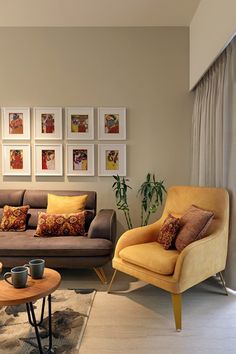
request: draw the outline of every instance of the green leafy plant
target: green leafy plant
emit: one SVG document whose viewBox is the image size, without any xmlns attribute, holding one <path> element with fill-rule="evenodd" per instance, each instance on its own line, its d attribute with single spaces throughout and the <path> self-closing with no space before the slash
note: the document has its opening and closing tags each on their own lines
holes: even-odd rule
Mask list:
<svg viewBox="0 0 236 354">
<path fill-rule="evenodd" d="M 162 204 L 163 200 L 163 194 L 167 192 L 164 186 L 164 181 L 156 181 L 155 176 L 155 174 L 152 174 L 148 173 L 146 177 L 146 179 L 142 184 L 138 192 L 138 193 L 141 197 L 141 226 L 147 225 L 148 224 L 151 213 L 155 213 L 157 210 L 159 205 Z"/>
<path fill-rule="evenodd" d="M 138 195 L 141 196 L 141 226 L 147 225 L 151 214 L 156 212 L 159 206 L 163 201 L 163 194 L 167 192 L 164 186 L 164 181 L 156 181 L 155 174 L 148 173 L 145 180 L 138 191 Z M 128 190 L 132 188 L 126 183 L 129 181 L 127 178 L 117 175 L 112 177 L 116 180 L 115 181 L 112 186 L 113 190 L 115 191 L 116 203 L 118 210 L 123 211 L 126 221 L 129 230 L 133 228 L 133 227 L 130 215 L 130 211 L 128 203 Z"/>
<path fill-rule="evenodd" d="M 112 186 L 112 187 L 115 192 L 116 199 L 116 203 L 118 210 L 122 210 L 124 213 L 128 228 L 128 229 L 132 229 L 132 225 L 128 203 L 127 193 L 128 189 L 132 189 L 127 183 L 128 179 L 124 178 L 125 177 L 121 178 L 118 174 L 117 176 L 113 176 L 115 180 L 115 181 Z"/>
</svg>

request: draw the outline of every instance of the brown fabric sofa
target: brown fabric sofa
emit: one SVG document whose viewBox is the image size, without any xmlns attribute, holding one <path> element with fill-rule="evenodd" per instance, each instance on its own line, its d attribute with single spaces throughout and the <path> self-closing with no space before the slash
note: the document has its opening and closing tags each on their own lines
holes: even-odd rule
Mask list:
<svg viewBox="0 0 236 354">
<path fill-rule="evenodd" d="M 112 258 L 116 235 L 116 215 L 114 210 L 108 209 L 102 209 L 96 215 L 96 192 L 90 191 L 57 191 L 35 190 L 0 190 L 0 219 L 2 216 L 4 205 L 18 206 L 25 205 L 30 205 L 29 214 L 26 231 L 22 232 L 6 232 L 0 231 L 0 262 L 2 262 L 4 267 L 10 267 L 23 264 L 34 258 L 41 258 L 45 259 L 47 267 L 62 268 L 94 268 L 101 280 L 105 282 L 105 275 L 101 267 L 107 263 Z M 48 193 L 71 196 L 88 194 L 85 210 L 87 210 L 85 228 L 88 233 L 88 236 L 70 236 L 48 237 L 34 237 L 35 232 L 37 225 L 39 211 L 46 211 L 47 205 L 47 197 Z"/>
</svg>

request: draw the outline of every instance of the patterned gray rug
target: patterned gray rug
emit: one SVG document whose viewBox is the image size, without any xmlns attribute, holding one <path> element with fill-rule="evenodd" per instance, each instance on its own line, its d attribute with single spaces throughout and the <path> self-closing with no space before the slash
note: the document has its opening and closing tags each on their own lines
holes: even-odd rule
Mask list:
<svg viewBox="0 0 236 354">
<path fill-rule="evenodd" d="M 79 353 L 79 348 L 96 292 L 97 291 L 89 290 L 58 290 L 53 293 L 52 298 L 52 321 L 53 343 L 55 354 L 74 354 Z M 25 305 L 19 305 L 0 308 L 0 354 L 38 354 L 37 343 L 34 330 L 29 324 Z M 47 308 L 45 305 L 45 318 L 40 329 L 40 335 L 42 339 L 42 345 L 48 345 L 47 318 Z M 38 320 L 41 312 L 41 300 L 34 303 L 35 312 Z"/>
</svg>

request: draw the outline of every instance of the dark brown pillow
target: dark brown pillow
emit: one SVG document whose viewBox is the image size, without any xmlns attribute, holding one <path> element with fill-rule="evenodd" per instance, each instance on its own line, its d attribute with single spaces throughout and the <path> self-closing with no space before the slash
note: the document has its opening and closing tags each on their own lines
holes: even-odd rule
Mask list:
<svg viewBox="0 0 236 354">
<path fill-rule="evenodd" d="M 180 220 L 179 218 L 175 218 L 173 215 L 169 214 L 167 218 L 165 220 L 161 228 L 157 237 L 157 242 L 158 242 L 163 245 L 164 249 L 168 249 L 171 247 L 172 243 L 172 242 L 175 238 L 179 230 L 180 226 Z"/>
<path fill-rule="evenodd" d="M 214 213 L 212 211 L 208 211 L 200 208 L 194 205 L 192 205 L 187 211 L 180 219 L 181 228 L 176 238 L 175 244 L 177 251 L 181 251 L 189 244 L 206 236 L 206 232 L 214 217 Z"/>
</svg>

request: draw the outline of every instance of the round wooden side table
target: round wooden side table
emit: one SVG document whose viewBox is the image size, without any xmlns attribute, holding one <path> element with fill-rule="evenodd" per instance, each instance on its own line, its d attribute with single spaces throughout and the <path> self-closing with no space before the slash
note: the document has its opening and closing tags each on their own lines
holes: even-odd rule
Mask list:
<svg viewBox="0 0 236 354">
<path fill-rule="evenodd" d="M 59 287 L 61 280 L 61 275 L 56 271 L 45 267 L 43 278 L 36 280 L 28 277 L 27 286 L 24 288 L 15 288 L 4 280 L 0 280 L 0 306 L 9 306 L 13 305 L 26 304 L 27 311 L 29 323 L 34 327 L 38 345 L 39 353 L 42 354 L 46 354 L 53 353 L 52 344 L 52 333 L 51 310 L 51 294 Z M 38 328 L 43 321 L 44 317 L 44 312 L 46 296 L 48 301 L 49 337 L 49 344 L 46 350 L 43 349 L 39 333 Z M 37 299 L 42 299 L 42 309 L 40 318 L 37 322 L 34 310 L 33 301 L 39 300 Z"/>
</svg>

